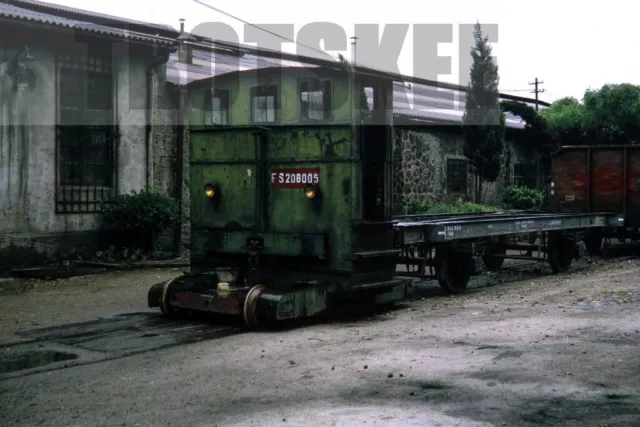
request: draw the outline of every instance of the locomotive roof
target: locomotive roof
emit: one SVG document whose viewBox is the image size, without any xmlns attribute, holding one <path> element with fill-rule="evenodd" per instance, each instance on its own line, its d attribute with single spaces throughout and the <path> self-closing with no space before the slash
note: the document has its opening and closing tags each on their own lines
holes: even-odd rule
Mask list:
<svg viewBox="0 0 640 427">
<path fill-rule="evenodd" d="M 316 74 L 344 72 L 343 66 L 340 62 L 315 59 L 286 54 L 282 54 L 280 58 L 264 55 L 251 47 L 221 42 L 201 47 L 196 43 L 187 43 L 193 46 L 191 64 L 178 62 L 178 53 L 173 53 L 167 65 L 167 81 L 177 85 L 201 86 L 206 80 L 222 76 L 259 70 L 278 69 L 288 72 L 311 70 Z M 434 82 L 385 72 L 371 68 L 360 66 L 356 68 L 357 75 L 393 81 L 394 102 L 393 106 L 395 115 L 413 121 L 455 124 L 461 124 L 464 112 L 466 96 L 466 87 L 449 83 Z M 511 128 L 525 128 L 525 123 L 521 118 L 510 113 L 506 113 L 506 125 Z M 533 106 L 534 100 L 506 94 L 500 94 L 500 99 L 519 101 Z M 430 82 L 432 84 L 406 83 L 407 80 Z M 369 90 L 367 95 L 372 104 L 372 94 Z M 549 105 L 541 101 L 542 108 Z"/>
</svg>

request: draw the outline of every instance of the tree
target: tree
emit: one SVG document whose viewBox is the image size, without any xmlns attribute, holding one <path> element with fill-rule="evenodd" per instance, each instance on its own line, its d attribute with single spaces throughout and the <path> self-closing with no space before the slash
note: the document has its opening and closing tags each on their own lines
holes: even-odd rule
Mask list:
<svg viewBox="0 0 640 427">
<path fill-rule="evenodd" d="M 542 111 L 541 115 L 547 122 L 552 140 L 557 145 L 614 144 L 634 144 L 640 142 L 640 86 L 626 84 L 608 84 L 597 90 L 586 90 L 582 105 L 577 99 L 569 97 L 557 100 L 547 109 Z"/>
<path fill-rule="evenodd" d="M 585 111 L 584 107 L 577 99 L 570 97 L 566 97 L 556 101 L 548 108 L 540 112 L 541 117 L 546 121 L 552 143 L 556 146 L 565 145 L 580 145 L 585 143 L 585 131 L 584 127 L 585 117 Z"/>
<path fill-rule="evenodd" d="M 470 50 L 473 62 L 470 71 L 470 80 L 467 91 L 465 113 L 463 118 L 464 146 L 464 153 L 469 160 L 472 172 L 476 175 L 476 201 L 480 202 L 482 198 L 482 181 L 494 182 L 500 174 L 500 158 L 504 143 L 505 119 L 500 107 L 498 87 L 499 81 L 498 69 L 491 56 L 492 50 L 487 37 L 482 36 L 481 25 L 476 23 L 474 30 L 475 47 Z"/>
<path fill-rule="evenodd" d="M 608 84 L 595 91 L 587 90 L 583 98 L 584 108 L 584 130 L 590 143 L 605 144 L 634 144 L 640 142 L 640 86 L 625 83 L 623 84 Z"/>
<path fill-rule="evenodd" d="M 552 140 L 550 131 L 546 121 L 533 107 L 522 102 L 514 101 L 502 101 L 501 105 L 503 112 L 508 112 L 523 119 L 525 123 L 525 129 L 514 131 L 514 137 L 521 145 L 525 150 L 525 155 L 532 159 L 538 154 L 540 170 L 544 177 L 549 172 L 551 165 L 551 156 L 556 147 Z"/>
<path fill-rule="evenodd" d="M 525 128 L 519 134 L 519 139 L 524 142 L 529 150 L 543 154 L 550 151 L 550 138 L 549 129 L 546 120 L 532 107 L 522 102 L 514 101 L 501 101 L 501 107 L 503 112 L 509 112 L 514 115 L 519 117 L 525 121 Z"/>
</svg>

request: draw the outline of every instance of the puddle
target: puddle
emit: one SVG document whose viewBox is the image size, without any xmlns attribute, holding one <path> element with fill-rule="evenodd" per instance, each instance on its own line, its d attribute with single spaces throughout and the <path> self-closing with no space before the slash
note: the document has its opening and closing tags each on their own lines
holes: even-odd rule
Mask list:
<svg viewBox="0 0 640 427">
<path fill-rule="evenodd" d="M 0 360 L 0 374 L 14 372 L 29 369 L 67 360 L 73 360 L 79 357 L 75 354 L 49 350 L 45 350 L 43 351 L 31 351 L 12 354 L 6 354 L 2 355 L 2 360 Z"/>
</svg>

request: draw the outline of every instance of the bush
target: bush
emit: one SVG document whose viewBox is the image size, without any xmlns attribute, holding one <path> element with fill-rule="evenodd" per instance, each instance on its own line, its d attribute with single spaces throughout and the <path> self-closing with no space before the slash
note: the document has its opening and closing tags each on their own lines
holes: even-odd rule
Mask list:
<svg viewBox="0 0 640 427">
<path fill-rule="evenodd" d="M 505 189 L 503 197 L 503 203 L 506 209 L 525 210 L 537 210 L 541 209 L 544 197 L 543 193 L 537 190 L 525 187 L 517 186 L 510 186 Z"/>
<path fill-rule="evenodd" d="M 141 245 L 145 251 L 151 250 L 154 234 L 163 231 L 173 225 L 179 218 L 178 206 L 176 202 L 162 194 L 146 190 L 117 196 L 115 200 L 105 205 L 102 211 L 103 222 L 113 227 L 118 235 L 120 243 L 135 246 Z"/>
<path fill-rule="evenodd" d="M 440 203 L 428 205 L 429 204 L 422 204 L 415 202 L 411 202 L 407 207 L 407 213 L 410 215 L 416 214 L 447 213 L 477 213 L 494 212 L 498 210 L 496 207 L 469 202 L 465 202 L 452 204 L 446 204 Z"/>
</svg>

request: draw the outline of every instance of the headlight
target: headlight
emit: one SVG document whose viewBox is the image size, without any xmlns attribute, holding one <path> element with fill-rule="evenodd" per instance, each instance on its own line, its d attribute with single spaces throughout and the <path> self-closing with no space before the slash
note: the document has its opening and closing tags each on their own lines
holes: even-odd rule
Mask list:
<svg viewBox="0 0 640 427">
<path fill-rule="evenodd" d="M 317 195 L 318 190 L 316 185 L 312 184 L 309 184 L 305 186 L 305 196 L 309 199 L 314 199 Z"/>
<path fill-rule="evenodd" d="M 204 188 L 205 195 L 209 198 L 214 198 L 217 192 L 215 187 L 211 184 L 207 183 Z"/>
</svg>

